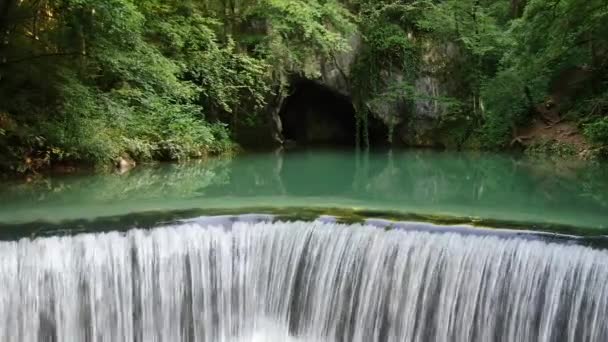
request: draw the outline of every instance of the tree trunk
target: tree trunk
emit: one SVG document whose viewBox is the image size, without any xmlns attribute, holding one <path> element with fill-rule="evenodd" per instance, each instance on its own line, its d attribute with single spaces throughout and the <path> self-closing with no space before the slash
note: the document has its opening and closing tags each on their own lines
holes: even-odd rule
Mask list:
<svg viewBox="0 0 608 342">
<path fill-rule="evenodd" d="M 10 33 L 8 23 L 10 17 L 10 13 L 15 1 L 16 0 L 0 0 L 0 66 L 6 63 L 7 57 L 4 53 L 7 47 Z M 2 79 L 2 75 L 0 73 L 0 79 Z"/>
<path fill-rule="evenodd" d="M 526 5 L 527 0 L 511 0 L 511 16 L 514 18 L 518 18 L 522 16 Z"/>
<path fill-rule="evenodd" d="M 10 13 L 13 6 L 14 8 L 15 0 L 0 0 L 0 37 L 4 38 L 7 33 L 6 31 L 8 27 L 8 22 L 10 17 Z"/>
</svg>

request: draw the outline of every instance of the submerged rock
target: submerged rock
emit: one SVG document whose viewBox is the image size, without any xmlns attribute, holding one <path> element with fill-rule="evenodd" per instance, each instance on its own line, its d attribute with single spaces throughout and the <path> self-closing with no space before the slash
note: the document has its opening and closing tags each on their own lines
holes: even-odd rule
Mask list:
<svg viewBox="0 0 608 342">
<path fill-rule="evenodd" d="M 136 162 L 134 160 L 127 156 L 122 156 L 117 160 L 116 165 L 117 171 L 122 174 L 127 172 L 132 169 L 136 166 Z"/>
</svg>

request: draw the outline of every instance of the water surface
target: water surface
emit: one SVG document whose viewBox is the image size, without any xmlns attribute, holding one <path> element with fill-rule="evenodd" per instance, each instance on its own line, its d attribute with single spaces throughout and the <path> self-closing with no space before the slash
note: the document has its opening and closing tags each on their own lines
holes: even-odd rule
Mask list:
<svg viewBox="0 0 608 342">
<path fill-rule="evenodd" d="M 591 228 L 600 231 L 608 227 L 608 167 L 600 164 L 568 161 L 554 162 L 507 155 L 421 151 L 384 151 L 360 152 L 333 150 L 301 150 L 297 151 L 242 154 L 231 158 L 220 158 L 184 164 L 167 164 L 139 167 L 124 174 L 104 173 L 49 177 L 29 183 L 17 182 L 4 183 L 0 187 L 0 224 L 19 224 L 38 221 L 57 222 L 158 211 L 201 209 L 294 208 L 332 208 L 459 217 L 517 222 L 533 225 L 539 223 Z"/>
</svg>

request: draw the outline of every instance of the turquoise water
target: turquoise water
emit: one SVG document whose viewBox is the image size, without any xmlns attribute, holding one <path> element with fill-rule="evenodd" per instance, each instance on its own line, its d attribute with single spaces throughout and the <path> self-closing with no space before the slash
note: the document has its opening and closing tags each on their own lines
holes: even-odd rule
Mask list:
<svg viewBox="0 0 608 342">
<path fill-rule="evenodd" d="M 608 167 L 599 164 L 569 161 L 554 162 L 531 159 L 521 156 L 423 151 L 384 151 L 362 152 L 327 150 L 300 150 L 286 152 L 246 153 L 230 158 L 220 158 L 184 164 L 167 164 L 139 167 L 124 174 L 105 173 L 53 176 L 31 182 L 12 181 L 0 184 L 0 224 L 19 224 L 41 221 L 58 223 L 66 220 L 89 219 L 146 212 L 200 209 L 234 209 L 246 212 L 262 208 L 330 208 L 374 211 L 391 215 L 396 213 L 455 217 L 476 220 L 494 220 L 528 224 L 564 225 L 602 230 L 608 228 Z"/>
</svg>

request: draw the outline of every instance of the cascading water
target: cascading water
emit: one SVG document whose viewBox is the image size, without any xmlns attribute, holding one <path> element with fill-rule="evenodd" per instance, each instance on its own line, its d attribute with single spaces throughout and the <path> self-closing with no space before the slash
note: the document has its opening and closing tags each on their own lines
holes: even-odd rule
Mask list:
<svg viewBox="0 0 608 342">
<path fill-rule="evenodd" d="M 608 341 L 608 252 L 580 246 L 553 244 L 533 240 L 412 231 L 386 230 L 361 225 L 345 226 L 328 223 L 236 223 L 229 227 L 210 227 L 192 222 L 153 230 L 133 230 L 127 233 L 89 234 L 0 243 L 0 341 L 147 341 L 263 342 L 304 341 L 309 342 L 344 341 L 368 342 L 403 341 Z"/>
</svg>

